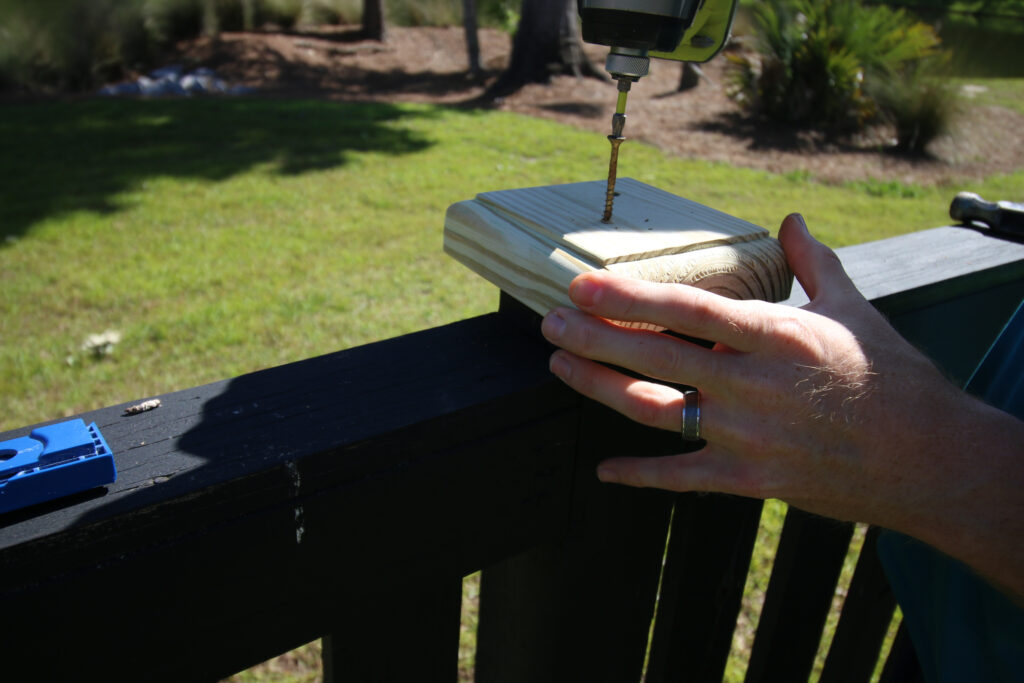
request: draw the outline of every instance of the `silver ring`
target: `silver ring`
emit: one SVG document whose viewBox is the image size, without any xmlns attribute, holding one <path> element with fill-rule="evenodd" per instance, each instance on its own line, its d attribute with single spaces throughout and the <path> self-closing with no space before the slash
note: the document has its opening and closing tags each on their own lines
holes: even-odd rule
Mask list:
<svg viewBox="0 0 1024 683">
<path fill-rule="evenodd" d="M 690 442 L 701 440 L 700 418 L 700 393 L 695 389 L 683 391 L 684 403 L 682 409 L 681 430 L 682 440 Z"/>
</svg>

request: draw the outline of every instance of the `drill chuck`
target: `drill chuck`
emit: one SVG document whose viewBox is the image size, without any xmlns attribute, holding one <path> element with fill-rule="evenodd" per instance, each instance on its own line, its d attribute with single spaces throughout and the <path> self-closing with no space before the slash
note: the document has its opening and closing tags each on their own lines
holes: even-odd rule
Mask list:
<svg viewBox="0 0 1024 683">
<path fill-rule="evenodd" d="M 613 49 L 607 56 L 605 67 L 609 74 L 618 79 L 626 78 L 634 81 L 649 74 L 650 59 L 645 54 L 631 54 Z"/>
</svg>

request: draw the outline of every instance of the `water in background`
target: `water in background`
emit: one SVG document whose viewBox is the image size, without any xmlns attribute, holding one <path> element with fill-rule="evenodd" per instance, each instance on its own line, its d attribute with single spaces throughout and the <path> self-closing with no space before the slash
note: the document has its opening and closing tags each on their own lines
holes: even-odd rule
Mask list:
<svg viewBox="0 0 1024 683">
<path fill-rule="evenodd" d="M 912 8 L 901 2 L 890 2 L 890 6 L 903 8 L 936 28 L 945 48 L 953 52 L 952 75 L 962 77 L 1000 77 L 1005 78 L 1024 77 L 1024 16 L 998 16 L 976 17 L 970 15 L 951 13 L 922 6 Z M 750 35 L 755 31 L 749 3 L 744 3 L 738 8 L 733 29 L 734 35 Z"/>
<path fill-rule="evenodd" d="M 975 18 L 964 14 L 929 15 L 921 13 L 921 18 L 936 26 L 944 46 L 953 52 L 952 75 L 964 77 L 998 77 L 1007 78 L 1024 77 L 1024 17 L 993 17 Z"/>
</svg>

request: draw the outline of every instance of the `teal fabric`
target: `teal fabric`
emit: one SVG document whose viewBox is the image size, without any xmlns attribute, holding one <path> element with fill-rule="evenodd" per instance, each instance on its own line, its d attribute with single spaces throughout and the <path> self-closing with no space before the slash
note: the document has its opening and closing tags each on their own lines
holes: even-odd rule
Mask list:
<svg viewBox="0 0 1024 683">
<path fill-rule="evenodd" d="M 926 681 L 930 683 L 1006 681 L 1024 681 L 1024 611 L 961 563 L 912 538 L 886 530 L 878 538 L 878 552 L 900 607 Z"/>
<path fill-rule="evenodd" d="M 887 530 L 878 537 L 878 552 L 898 602 L 926 680 L 930 683 L 1004 681 L 1024 682 L 1024 610 L 961 563 L 918 541 Z M 969 381 L 966 390 L 1024 420 L 1024 308 L 1022 304 Z M 1023 543 L 1024 539 L 1007 539 L 1007 543 Z"/>
</svg>

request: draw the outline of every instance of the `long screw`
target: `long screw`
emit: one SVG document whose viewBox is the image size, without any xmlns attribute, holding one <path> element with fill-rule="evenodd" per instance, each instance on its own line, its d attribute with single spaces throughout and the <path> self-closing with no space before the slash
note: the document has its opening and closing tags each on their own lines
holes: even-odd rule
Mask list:
<svg viewBox="0 0 1024 683">
<path fill-rule="evenodd" d="M 622 134 L 626 120 L 625 110 L 629 90 L 632 82 L 626 78 L 620 78 L 618 82 L 618 97 L 616 110 L 612 118 L 612 134 L 608 136 L 611 146 L 611 150 L 604 211 L 602 218 L 602 223 L 609 223 L 611 219 L 615 194 L 614 190 L 617 176 L 617 166 L 619 147 L 625 139 Z"/>
<path fill-rule="evenodd" d="M 617 164 L 619 148 L 625 138 L 621 136 L 609 135 L 608 138 L 611 144 L 611 151 L 607 183 L 604 213 L 603 212 L 602 223 L 610 223 L 612 214 L 615 192 L 614 192 L 617 174 Z M 625 116 L 616 114 L 615 116 L 621 116 L 624 120 Z"/>
</svg>

